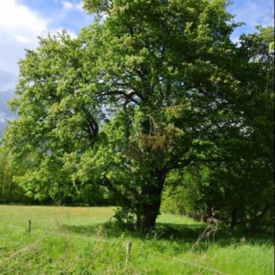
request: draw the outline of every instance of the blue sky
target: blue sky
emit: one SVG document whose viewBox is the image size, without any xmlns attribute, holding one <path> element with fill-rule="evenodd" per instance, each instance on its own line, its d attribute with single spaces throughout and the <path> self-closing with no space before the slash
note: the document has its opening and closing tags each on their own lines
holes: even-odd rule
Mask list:
<svg viewBox="0 0 275 275">
<path fill-rule="evenodd" d="M 82 2 L 79 0 L 0 0 L 0 138 L 2 133 L 2 129 L 5 125 L 5 119 L 13 120 L 14 116 L 9 111 L 6 102 L 14 96 L 14 88 L 16 84 L 18 72 L 18 67 L 17 63 L 19 59 L 24 57 L 24 49 L 35 49 L 38 44 L 37 36 L 40 36 L 49 32 L 53 34 L 65 28 L 72 37 L 76 37 L 81 28 L 93 22 L 93 16 L 88 16 L 82 8 Z M 241 34 L 254 32 L 254 26 L 260 24 L 265 26 L 273 24 L 269 14 L 274 13 L 274 1 L 270 0 L 236 0 L 228 9 L 229 12 L 236 15 L 235 22 L 245 22 L 246 25 L 236 30 L 232 36 L 232 41 L 237 41 Z"/>
</svg>

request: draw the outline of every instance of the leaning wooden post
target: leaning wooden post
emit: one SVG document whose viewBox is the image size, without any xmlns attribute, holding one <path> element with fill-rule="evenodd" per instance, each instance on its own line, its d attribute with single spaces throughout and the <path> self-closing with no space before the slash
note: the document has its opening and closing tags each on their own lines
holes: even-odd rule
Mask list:
<svg viewBox="0 0 275 275">
<path fill-rule="evenodd" d="M 127 251 L 126 262 L 127 266 L 129 264 L 129 260 L 131 249 L 132 244 L 133 243 L 129 242 L 127 244 Z"/>
<path fill-rule="evenodd" d="M 31 220 L 29 220 L 28 223 L 28 232 L 31 233 Z"/>
</svg>

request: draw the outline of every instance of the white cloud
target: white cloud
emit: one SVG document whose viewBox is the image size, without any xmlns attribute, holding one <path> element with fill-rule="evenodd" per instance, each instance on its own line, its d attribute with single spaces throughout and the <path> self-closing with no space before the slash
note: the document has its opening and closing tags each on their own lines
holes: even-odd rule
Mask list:
<svg viewBox="0 0 275 275">
<path fill-rule="evenodd" d="M 30 48 L 34 48 L 38 45 L 38 41 L 37 36 L 41 34 L 48 29 L 49 22 L 50 21 L 40 16 L 38 13 L 32 11 L 26 7 L 17 3 L 15 0 L 10 0 L 6 1 L 0 1 L 0 59 L 1 61 L 0 66 L 0 70 L 3 70 L 15 73 L 17 72 L 17 63 L 19 58 L 23 57 L 24 53 L 24 47 Z"/>
<path fill-rule="evenodd" d="M 0 0 L 0 70 L 18 75 L 18 67 L 17 63 L 21 57 L 22 59 L 25 54 L 24 49 L 35 49 L 38 45 L 39 41 L 37 37 L 49 32 L 52 33 L 56 33 L 57 29 L 51 29 L 51 20 L 34 11 L 30 10 L 27 6 L 20 4 L 18 0 L 5 0 L 7 1 Z M 71 36 L 75 39 L 76 35 L 74 32 L 68 31 Z"/>
<path fill-rule="evenodd" d="M 239 28 L 237 28 L 231 36 L 231 39 L 234 43 L 239 42 L 240 35 L 244 33 L 252 33 L 256 32 L 255 26 L 260 25 L 264 26 L 272 25 L 272 19 L 270 15 L 273 11 L 274 14 L 274 7 L 273 10 L 269 7 L 275 6 L 273 5 L 271 0 L 267 0 L 263 1 L 257 0 L 252 1 L 250 0 L 245 0 L 241 1 L 235 1 L 232 5 L 228 7 L 228 11 L 232 14 L 236 15 L 235 22 L 243 22 L 246 24 Z"/>
<path fill-rule="evenodd" d="M 30 43 L 31 41 L 28 37 L 20 35 L 16 34 L 18 35 L 15 35 L 13 36 L 15 40 L 19 42 L 19 43 L 26 44 Z"/>
<path fill-rule="evenodd" d="M 230 11 L 231 13 L 236 15 L 235 20 L 237 22 L 242 22 L 246 23 L 247 26 L 253 28 L 257 25 L 261 25 L 266 26 L 270 24 L 270 16 L 268 16 L 268 13 L 270 13 L 270 7 L 275 5 L 269 0 L 265 1 L 249 1 L 237 2 L 231 6 Z"/>
<path fill-rule="evenodd" d="M 36 34 L 42 30 L 45 30 L 48 22 L 36 13 L 30 10 L 26 7 L 17 3 L 15 0 L 11 0 L 7 1 L 1 1 L 0 6 L 0 24 L 1 32 L 14 32 L 18 33 L 23 32 L 31 34 Z"/>
<path fill-rule="evenodd" d="M 101 15 L 102 19 L 100 20 L 105 21 L 108 17 L 108 13 L 106 12 L 102 12 Z"/>
<path fill-rule="evenodd" d="M 232 37 L 231 40 L 233 43 L 239 43 L 240 41 L 239 37 Z"/>
<path fill-rule="evenodd" d="M 60 26 L 61 19 L 67 16 L 68 11 L 64 9 L 58 12 L 58 16 L 49 13 L 47 16 L 43 16 L 39 13 L 32 10 L 25 5 L 21 4 L 21 0 L 0 0 L 0 139 L 2 132 L 2 127 L 6 126 L 5 119 L 13 120 L 16 116 L 12 115 L 7 106 L 6 101 L 10 100 L 14 95 L 14 90 L 18 80 L 18 61 L 26 55 L 24 49 L 35 49 L 39 44 L 38 36 L 44 36 L 49 32 L 52 34 L 62 31 L 62 27 L 52 27 L 55 26 Z M 80 10 L 82 5 L 81 2 L 73 5 L 73 10 Z M 68 30 L 68 34 L 73 38 L 76 38 L 76 33 L 72 31 Z M 61 2 L 56 0 L 56 4 Z"/>
<path fill-rule="evenodd" d="M 83 8 L 83 4 L 81 0 L 79 3 L 72 3 L 68 1 L 62 1 L 61 4 L 63 5 L 63 9 L 66 10 L 78 10 L 83 11 L 82 6 Z"/>
<path fill-rule="evenodd" d="M 73 4 L 67 1 L 62 1 L 61 4 L 62 4 L 64 9 L 67 10 L 73 9 L 74 8 Z"/>
<path fill-rule="evenodd" d="M 81 10 L 83 10 L 84 12 L 83 6 L 83 2 L 82 1 L 78 4 L 76 4 L 76 9 Z"/>
</svg>

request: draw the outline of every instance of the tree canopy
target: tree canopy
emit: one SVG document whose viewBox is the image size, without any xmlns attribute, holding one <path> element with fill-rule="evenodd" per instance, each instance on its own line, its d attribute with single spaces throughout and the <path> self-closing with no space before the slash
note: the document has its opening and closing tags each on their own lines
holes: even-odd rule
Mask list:
<svg viewBox="0 0 275 275">
<path fill-rule="evenodd" d="M 234 23 L 233 16 L 226 11 L 227 1 L 221 0 L 188 1 L 178 0 L 139 0 L 135 1 L 121 0 L 84 0 L 84 8 L 91 13 L 97 13 L 99 18 L 93 24 L 83 29 L 76 39 L 71 39 L 65 31 L 57 36 L 40 37 L 40 45 L 35 51 L 27 50 L 25 59 L 20 61 L 20 77 L 16 92 L 18 96 L 10 101 L 10 108 L 21 117 L 11 122 L 3 137 L 4 145 L 11 149 L 14 165 L 18 168 L 31 153 L 36 155 L 33 166 L 25 175 L 16 179 L 31 195 L 41 199 L 47 195 L 58 198 L 79 192 L 88 186 L 107 188 L 118 205 L 137 215 L 137 228 L 147 229 L 153 227 L 159 213 L 161 198 L 167 175 L 177 170 L 182 171 L 187 167 L 202 164 L 232 163 L 239 160 L 240 152 L 247 152 L 247 159 L 256 159 L 254 153 L 262 155 L 261 164 L 269 171 L 275 168 L 269 155 L 274 148 L 266 145 L 275 138 L 270 132 L 273 121 L 270 117 L 274 112 L 273 103 L 261 104 L 275 96 L 266 87 L 274 68 L 268 42 L 259 35 L 241 37 L 240 47 L 231 41 L 230 36 L 238 24 Z M 255 135 L 259 137 L 256 144 L 254 140 Z"/>
</svg>

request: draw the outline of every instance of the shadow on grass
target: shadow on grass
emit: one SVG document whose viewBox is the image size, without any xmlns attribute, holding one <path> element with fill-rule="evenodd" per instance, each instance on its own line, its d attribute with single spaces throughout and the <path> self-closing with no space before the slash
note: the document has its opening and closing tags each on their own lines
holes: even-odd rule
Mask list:
<svg viewBox="0 0 275 275">
<path fill-rule="evenodd" d="M 134 225 L 120 225 L 114 221 L 111 221 L 96 225 L 94 224 L 88 225 L 64 225 L 61 227 L 69 232 L 79 234 L 92 235 L 96 234 L 96 226 L 102 226 L 104 230 L 107 230 L 108 237 L 113 238 L 118 238 L 124 233 L 126 236 L 134 238 L 143 238 L 147 237 L 148 238 L 153 235 L 158 237 L 158 239 L 171 239 L 172 234 L 175 239 L 188 238 L 195 239 L 202 233 L 205 228 L 201 225 L 183 225 L 164 223 L 157 223 L 157 227 L 154 230 L 146 232 L 136 231 L 134 229 Z"/>
<path fill-rule="evenodd" d="M 64 225 L 61 227 L 69 232 L 67 233 L 86 235 L 96 235 L 96 226 L 102 226 L 105 231 L 106 231 L 108 238 L 119 238 L 123 234 L 127 237 L 138 240 L 155 240 L 170 241 L 172 240 L 176 242 L 189 244 L 191 245 L 195 243 L 201 234 L 206 228 L 208 224 L 194 224 L 190 225 L 166 223 L 157 223 L 156 229 L 150 232 L 135 231 L 133 225 L 126 227 L 124 227 L 113 221 L 108 222 L 96 225 L 95 224 L 78 226 L 70 225 Z M 234 244 L 239 243 L 244 236 L 250 244 L 265 245 L 268 243 L 273 246 L 274 242 L 274 237 L 268 234 L 256 234 L 248 233 L 244 234 L 239 232 L 232 232 L 225 228 L 222 228 L 215 233 L 215 244 L 221 247 L 227 247 Z M 213 240 L 211 235 L 209 240 Z"/>
</svg>

